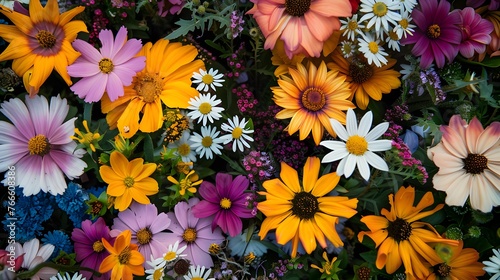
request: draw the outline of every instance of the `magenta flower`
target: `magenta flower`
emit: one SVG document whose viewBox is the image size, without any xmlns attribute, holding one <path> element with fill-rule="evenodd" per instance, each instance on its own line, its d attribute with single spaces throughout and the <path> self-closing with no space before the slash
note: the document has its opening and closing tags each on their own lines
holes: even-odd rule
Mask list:
<svg viewBox="0 0 500 280">
<path fill-rule="evenodd" d="M 458 53 L 458 47 L 461 42 L 461 30 L 460 32 L 461 17 L 458 12 L 450 12 L 450 3 L 445 0 L 441 0 L 438 4 L 438 0 L 423 0 L 419 2 L 421 10 L 413 9 L 412 16 L 417 28 L 413 34 L 401 40 L 401 44 L 415 44 L 412 50 L 412 54 L 421 58 L 420 67 L 426 69 L 435 61 L 437 67 L 442 68 L 445 64 L 445 58 L 451 63 Z"/>
<path fill-rule="evenodd" d="M 21 187 L 25 196 L 37 194 L 41 190 L 55 195 L 64 193 L 67 187 L 65 176 L 72 180 L 80 176 L 87 165 L 81 158 L 86 152 L 82 149 L 76 149 L 77 145 L 70 137 L 74 135 L 74 118 L 64 121 L 67 116 L 69 109 L 66 99 L 62 99 L 58 96 L 51 98 L 50 105 L 44 96 L 35 96 L 31 98 L 26 97 L 26 105 L 17 97 L 1 104 L 0 110 L 12 123 L 0 121 L 0 173 L 10 168 L 15 168 L 16 179 L 14 184 Z M 9 186 L 13 183 L 6 178 L 2 183 Z"/>
<path fill-rule="evenodd" d="M 242 232 L 242 223 L 241 218 L 252 218 L 253 216 L 250 209 L 244 204 L 247 202 L 245 192 L 249 185 L 249 180 L 245 177 L 241 175 L 237 176 L 233 182 L 231 174 L 218 173 L 216 176 L 216 185 L 206 181 L 202 183 L 199 189 L 199 193 L 206 200 L 203 200 L 193 207 L 192 211 L 195 217 L 200 218 L 204 218 L 214 216 L 212 224 L 212 231 L 218 225 L 225 234 L 229 233 L 230 237 L 234 237 Z"/>
<path fill-rule="evenodd" d="M 98 271 L 101 263 L 109 254 L 102 242 L 102 238 L 113 244 L 114 240 L 110 235 L 110 230 L 101 216 L 93 223 L 89 220 L 82 221 L 81 229 L 74 227 L 71 238 L 74 243 L 74 249 L 76 256 L 76 261 L 80 263 L 82 267 L 86 267 Z M 100 280 L 110 279 L 111 275 L 111 271 L 103 274 L 99 277 L 93 275 L 93 279 Z M 85 270 L 81 270 L 80 273 L 88 279 L 91 279 L 92 273 Z"/>
<path fill-rule="evenodd" d="M 217 228 L 213 231 L 211 230 L 212 218 L 204 218 L 200 219 L 195 217 L 192 211 L 192 207 L 200 202 L 198 198 L 191 198 L 187 203 L 182 201 L 176 204 L 174 208 L 174 212 L 169 212 L 168 215 L 172 222 L 169 228 L 173 233 L 169 233 L 169 243 L 172 244 L 179 240 L 179 247 L 188 246 L 184 252 L 187 256 L 186 258 L 192 262 L 192 265 L 197 266 L 213 267 L 213 261 L 208 250 L 211 244 L 221 244 L 224 240 L 221 230 Z"/>
<path fill-rule="evenodd" d="M 81 77 L 82 79 L 75 83 L 70 89 L 87 102 L 98 102 L 106 91 L 111 102 L 124 95 L 124 86 L 129 86 L 132 82 L 134 76 L 145 67 L 145 56 L 135 57 L 142 47 L 142 41 L 135 39 L 127 40 L 127 29 L 122 26 L 119 30 L 115 40 L 113 40 L 113 33 L 109 30 L 101 30 L 99 34 L 99 39 L 102 44 L 100 51 L 96 50 L 93 46 L 85 41 L 77 39 L 73 43 L 73 47 L 82 54 L 73 64 L 67 67 L 68 74 L 73 77 Z"/>
<path fill-rule="evenodd" d="M 170 12 L 171 15 L 179 14 L 183 8 L 185 4 L 185 0 L 159 0 L 158 2 L 157 0 L 158 8 L 158 15 L 162 17 L 163 17 L 167 16 Z"/>
<path fill-rule="evenodd" d="M 482 18 L 479 14 L 477 14 L 473 8 L 467 7 L 459 11 L 462 18 L 462 23 L 461 27 L 462 33 L 462 41 L 459 47 L 460 54 L 466 58 L 471 58 L 474 54 L 474 52 L 481 53 L 485 52 L 486 46 L 490 44 L 491 40 L 490 33 L 494 30 L 494 26 L 491 22 L 487 20 Z"/>
<path fill-rule="evenodd" d="M 168 239 L 168 234 L 164 231 L 171 225 L 171 220 L 166 213 L 158 213 L 157 207 L 153 204 L 142 204 L 134 202 L 129 208 L 119 213 L 117 218 L 114 219 L 112 229 L 121 232 L 128 229 L 132 234 L 131 242 L 137 244 L 139 252 L 143 255 L 146 260 L 150 260 L 152 255 L 154 259 L 162 257 L 167 251 L 169 244 L 174 243 Z M 144 266 L 146 266 L 147 262 L 144 262 Z"/>
</svg>

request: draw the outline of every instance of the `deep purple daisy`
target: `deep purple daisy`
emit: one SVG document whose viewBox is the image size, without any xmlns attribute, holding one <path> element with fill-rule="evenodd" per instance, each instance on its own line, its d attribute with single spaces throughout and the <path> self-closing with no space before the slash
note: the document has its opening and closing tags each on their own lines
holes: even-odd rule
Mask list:
<svg viewBox="0 0 500 280">
<path fill-rule="evenodd" d="M 457 56 L 462 36 L 460 26 L 462 21 L 459 11 L 450 12 L 450 3 L 445 0 L 422 0 L 420 3 L 420 9 L 413 9 L 412 16 L 417 28 L 413 34 L 401 40 L 402 44 L 415 44 L 412 50 L 412 54 L 421 58 L 420 67 L 424 69 L 428 68 L 435 61 L 437 67 L 442 68 L 445 64 L 445 58 L 450 62 Z"/>
<path fill-rule="evenodd" d="M 494 30 L 494 26 L 491 22 L 487 20 L 482 18 L 472 7 L 467 7 L 459 11 L 462 18 L 461 31 L 462 29 L 462 41 L 459 47 L 460 54 L 466 58 L 471 58 L 474 54 L 474 52 L 481 53 L 485 52 L 486 46 L 490 44 L 491 40 L 490 33 Z"/>
<path fill-rule="evenodd" d="M 101 216 L 93 223 L 89 220 L 82 221 L 81 229 L 74 227 L 71 238 L 74 242 L 74 249 L 76 256 L 76 261 L 80 263 L 81 261 L 81 266 L 93 269 L 98 271 L 101 263 L 109 254 L 102 243 L 102 237 L 113 245 L 114 239 L 110 235 L 110 230 Z M 94 276 L 92 279 L 97 279 L 101 280 L 110 279 L 112 273 L 108 272 L 103 274 L 99 277 Z M 83 270 L 79 272 L 88 279 L 91 279 L 92 274 L 91 272 Z"/>
<path fill-rule="evenodd" d="M 248 188 L 249 184 L 249 180 L 245 177 L 240 175 L 233 180 L 231 174 L 219 173 L 216 176 L 216 185 L 206 181 L 202 183 L 199 189 L 199 193 L 205 200 L 200 201 L 192 210 L 195 217 L 200 218 L 204 218 L 214 216 L 212 224 L 212 231 L 218 225 L 224 233 L 228 234 L 232 237 L 234 237 L 242 232 L 242 223 L 241 218 L 252 218 L 253 216 L 250 209 L 246 205 L 247 200 L 245 192 Z"/>
</svg>

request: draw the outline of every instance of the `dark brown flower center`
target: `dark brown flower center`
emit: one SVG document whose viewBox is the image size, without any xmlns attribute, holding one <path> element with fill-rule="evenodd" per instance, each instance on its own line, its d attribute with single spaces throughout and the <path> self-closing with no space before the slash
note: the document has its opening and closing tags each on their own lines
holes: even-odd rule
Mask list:
<svg viewBox="0 0 500 280">
<path fill-rule="evenodd" d="M 311 2 L 311 0 L 285 0 L 285 10 L 289 15 L 299 17 L 303 16 L 309 9 Z"/>
<path fill-rule="evenodd" d="M 51 32 L 44 30 L 40 30 L 35 37 L 41 47 L 45 49 L 49 49 L 55 46 L 56 42 L 56 37 Z"/>
<path fill-rule="evenodd" d="M 36 155 L 43 156 L 49 153 L 50 152 L 51 146 L 47 139 L 45 135 L 40 134 L 35 136 L 28 141 L 28 149 L 31 155 Z"/>
<path fill-rule="evenodd" d="M 356 62 L 353 61 L 349 66 L 349 75 L 355 83 L 360 84 L 362 84 L 370 79 L 373 75 L 374 70 L 373 72 L 372 66 L 369 65 L 360 61 Z"/>
<path fill-rule="evenodd" d="M 478 174 L 482 173 L 485 169 L 488 169 L 488 160 L 485 156 L 476 154 L 468 154 L 467 158 L 463 159 L 464 165 L 464 169 L 465 169 L 467 173 L 474 174 Z"/>
<path fill-rule="evenodd" d="M 358 279 L 363 280 L 368 280 L 370 279 L 371 269 L 367 267 L 360 267 L 357 271 L 357 273 Z"/>
<path fill-rule="evenodd" d="M 144 228 L 137 231 L 136 235 L 138 243 L 142 245 L 147 244 L 151 241 L 152 237 L 152 233 L 150 229 L 148 228 Z"/>
<path fill-rule="evenodd" d="M 302 105 L 307 109 L 311 111 L 318 111 L 322 109 L 326 103 L 326 99 L 325 96 L 321 90 L 316 88 L 307 88 L 303 93 L 301 99 Z"/>
<path fill-rule="evenodd" d="M 118 260 L 120 264 L 128 264 L 131 257 L 131 250 L 129 246 L 127 246 L 122 250 L 118 256 Z"/>
<path fill-rule="evenodd" d="M 441 33 L 440 26 L 436 24 L 432 24 L 434 25 L 429 26 L 426 34 L 428 38 L 435 39 L 439 37 L 440 37 Z"/>
<path fill-rule="evenodd" d="M 296 194 L 292 200 L 292 213 L 300 218 L 305 220 L 313 218 L 315 214 L 319 211 L 319 203 L 317 198 L 313 195 L 307 192 L 301 192 Z"/>
<path fill-rule="evenodd" d="M 411 224 L 404 220 L 405 219 L 398 218 L 394 221 L 389 223 L 389 225 L 387 229 L 388 232 L 388 236 L 392 238 L 398 242 L 408 240 L 411 235 L 412 229 Z"/>
<path fill-rule="evenodd" d="M 103 207 L 103 203 L 99 201 L 94 201 L 96 202 L 92 202 L 90 206 L 91 206 L 91 213 L 95 215 L 99 214 Z"/>
<path fill-rule="evenodd" d="M 179 259 L 174 265 L 173 268 L 174 272 L 178 274 L 180 276 L 185 275 L 189 272 L 190 262 L 187 260 L 183 259 Z"/>
<path fill-rule="evenodd" d="M 452 268 L 453 267 L 451 267 L 445 263 L 442 263 L 435 266 L 434 267 L 434 271 L 437 276 L 442 277 L 446 277 L 450 275 Z"/>
</svg>

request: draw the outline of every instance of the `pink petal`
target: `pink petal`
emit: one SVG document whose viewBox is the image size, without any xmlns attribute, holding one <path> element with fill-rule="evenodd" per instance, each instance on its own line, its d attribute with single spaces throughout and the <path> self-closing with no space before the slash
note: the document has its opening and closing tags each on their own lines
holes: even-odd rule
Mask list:
<svg viewBox="0 0 500 280">
<path fill-rule="evenodd" d="M 97 65 L 99 62 L 103 57 L 100 52 L 87 42 L 79 39 L 76 39 L 72 44 L 75 49 L 75 50 L 79 51 L 82 55 L 75 63 L 79 63 L 87 61 L 95 65 Z"/>
<path fill-rule="evenodd" d="M 114 43 L 113 32 L 110 30 L 104 29 L 100 31 L 99 36 L 99 40 L 101 41 L 102 45 L 101 49 L 100 50 L 102 57 L 110 58 L 112 59 L 114 55 L 113 51 L 114 49 Z M 123 42 L 119 42 L 120 45 Z"/>
<path fill-rule="evenodd" d="M 67 71 L 70 76 L 73 77 L 87 77 L 91 76 L 96 75 L 101 72 L 97 63 L 94 63 L 86 61 L 77 61 L 71 65 L 67 67 Z"/>
</svg>

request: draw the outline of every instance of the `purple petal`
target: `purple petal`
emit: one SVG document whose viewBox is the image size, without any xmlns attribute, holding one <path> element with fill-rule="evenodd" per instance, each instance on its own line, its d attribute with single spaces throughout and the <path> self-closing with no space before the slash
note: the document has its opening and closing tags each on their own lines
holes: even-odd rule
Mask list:
<svg viewBox="0 0 500 280">
<path fill-rule="evenodd" d="M 63 152 L 56 150 L 51 150 L 48 155 L 43 158 L 50 158 L 56 165 L 57 169 L 62 171 L 65 175 L 71 179 L 73 179 L 83 174 L 84 168 L 88 166 L 84 161 L 74 156 L 74 155 Z"/>
<path fill-rule="evenodd" d="M 133 58 L 138 54 L 142 47 L 142 43 L 140 40 L 136 39 L 131 39 L 125 42 L 125 43 L 119 52 L 115 53 L 115 55 L 113 59 L 113 63 L 117 65 L 120 65 Z M 145 57 L 142 58 L 145 60 Z"/>
<path fill-rule="evenodd" d="M 211 202 L 205 201 L 200 201 L 197 205 L 193 206 L 191 210 L 194 216 L 198 218 L 205 218 L 213 215 L 219 211 L 221 211 L 219 204 L 209 203 Z"/>
<path fill-rule="evenodd" d="M 51 130 L 50 134 L 44 134 L 47 136 L 48 140 L 51 145 L 64 145 L 69 143 L 73 141 L 70 137 L 74 134 L 75 125 L 74 127 L 74 122 L 76 119 L 76 117 L 69 120 L 63 124 L 57 127 L 52 131 Z"/>
<path fill-rule="evenodd" d="M 50 108 L 49 115 L 50 113 L 49 122 L 49 128 L 48 135 L 52 135 L 57 128 L 63 123 L 67 116 L 69 111 L 69 106 L 66 99 L 62 99 L 58 96 L 55 96 L 51 98 L 50 104 Z"/>
<path fill-rule="evenodd" d="M 119 213 L 117 218 L 114 218 L 113 223 L 112 229 L 117 229 L 123 231 L 129 229 L 134 233 L 140 230 L 141 228 L 139 225 L 135 215 L 133 211 L 129 208 Z"/>
<path fill-rule="evenodd" d="M 113 60 L 114 63 L 116 59 L 116 56 L 120 51 L 126 42 L 127 40 L 128 29 L 123 26 L 121 26 L 115 38 L 112 51 L 110 58 L 114 59 Z M 119 64 L 118 62 L 115 63 Z"/>
<path fill-rule="evenodd" d="M 47 136 L 49 136 L 49 126 L 50 122 L 49 117 L 49 107 L 47 99 L 44 97 L 38 95 L 31 98 L 26 99 L 26 105 L 30 113 L 31 119 L 37 135 L 40 134 Z"/>
<path fill-rule="evenodd" d="M 70 89 L 76 93 L 81 99 L 85 99 L 86 102 L 98 102 L 102 98 L 108 78 L 108 75 L 103 73 L 99 73 L 96 75 L 83 78 L 74 84 Z"/>
<path fill-rule="evenodd" d="M 247 189 L 249 185 L 249 181 L 246 176 L 238 175 L 233 181 L 227 191 L 229 192 L 228 194 L 228 198 L 232 200 L 236 199 L 244 193 Z"/>
<path fill-rule="evenodd" d="M 474 48 L 472 44 L 470 42 L 466 41 L 467 42 L 463 42 L 460 46 L 460 54 L 466 58 L 471 58 L 474 54 Z"/>
<path fill-rule="evenodd" d="M 151 232 L 154 234 L 158 233 L 167 229 L 170 225 L 171 221 L 166 213 L 160 213 L 154 220 L 151 224 L 150 227 Z"/>
<path fill-rule="evenodd" d="M 103 57 L 100 52 L 87 42 L 79 39 L 76 39 L 72 44 L 74 48 L 82 54 L 82 57 L 95 65 L 97 65 L 99 62 Z"/>
<path fill-rule="evenodd" d="M 188 220 L 191 213 L 191 211 L 189 211 L 189 205 L 185 202 L 178 202 L 174 208 L 174 210 L 175 216 L 178 223 L 183 229 L 186 229 L 190 227 L 194 227 L 196 225 L 196 221 L 193 226 Z"/>
<path fill-rule="evenodd" d="M 67 67 L 67 71 L 70 76 L 73 77 L 87 77 L 96 75 L 101 72 L 97 63 L 94 63 L 81 60 L 83 61 L 77 61 L 71 65 Z"/>
<path fill-rule="evenodd" d="M 199 194 L 206 200 L 210 202 L 210 203 L 217 204 L 220 202 L 221 198 L 216 190 L 215 185 L 214 186 L 211 182 L 205 181 L 203 181 L 200 186 L 199 190 Z"/>
<path fill-rule="evenodd" d="M 103 57 L 109 58 L 113 58 L 114 41 L 113 34 L 111 30 L 104 29 L 100 31 L 99 35 L 99 39 L 101 42 L 102 47 L 101 47 L 100 51 Z"/>
</svg>

